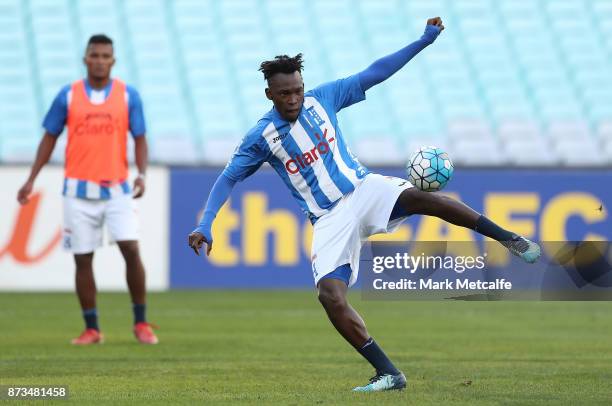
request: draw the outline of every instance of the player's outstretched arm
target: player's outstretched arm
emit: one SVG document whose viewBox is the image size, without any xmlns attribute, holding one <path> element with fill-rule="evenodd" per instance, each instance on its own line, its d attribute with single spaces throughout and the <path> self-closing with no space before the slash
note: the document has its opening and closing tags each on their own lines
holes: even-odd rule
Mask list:
<svg viewBox="0 0 612 406">
<path fill-rule="evenodd" d="M 29 198 L 28 198 L 32 191 L 34 182 L 38 174 L 44 165 L 48 162 L 55 147 L 57 139 L 57 137 L 47 132 L 45 133 L 39 144 L 35 160 L 32 166 L 30 174 L 27 180 L 19 190 L 17 196 L 18 202 L 23 205 L 29 202 Z"/>
<path fill-rule="evenodd" d="M 211 190 L 200 225 L 189 235 L 188 244 L 198 256 L 199 250 L 204 244 L 207 244 L 206 254 L 210 255 L 213 240 L 211 230 L 213 222 L 219 210 L 227 200 L 236 182 L 241 181 L 256 172 L 261 165 L 268 159 L 270 152 L 263 149 L 260 144 L 266 143 L 265 139 L 261 136 L 264 124 L 259 124 L 252 129 L 247 134 L 242 140 L 228 163 L 222 173 L 217 179 Z"/>
<path fill-rule="evenodd" d="M 365 91 L 387 79 L 400 69 L 422 50 L 426 47 L 434 42 L 437 37 L 444 28 L 440 17 L 427 19 L 427 24 L 424 33 L 420 39 L 394 53 L 379 59 L 363 71 L 358 74 L 362 89 Z"/>
<path fill-rule="evenodd" d="M 236 182 L 222 173 L 217 179 L 212 189 L 208 198 L 202 220 L 197 228 L 188 235 L 188 245 L 194 250 L 197 255 L 201 255 L 199 251 L 203 244 L 207 244 L 206 252 L 207 256 L 211 254 L 213 240 L 211 228 L 214 220 L 219 210 L 227 200 Z"/>
</svg>

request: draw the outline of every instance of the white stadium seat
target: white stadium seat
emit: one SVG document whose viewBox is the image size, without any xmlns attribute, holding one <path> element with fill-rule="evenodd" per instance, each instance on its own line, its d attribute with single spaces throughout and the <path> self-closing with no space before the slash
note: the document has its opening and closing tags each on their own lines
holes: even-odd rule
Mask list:
<svg viewBox="0 0 612 406">
<path fill-rule="evenodd" d="M 531 139 L 519 138 L 512 140 L 507 140 L 504 145 L 504 149 L 508 157 L 510 164 L 514 166 L 545 167 L 557 165 L 561 162 L 548 143 L 541 137 L 536 137 Z"/>
<path fill-rule="evenodd" d="M 205 163 L 212 165 L 217 165 L 221 166 L 226 164 L 231 157 L 236 148 L 240 142 L 240 138 L 234 138 L 220 137 L 218 138 L 211 138 L 207 140 L 203 147 L 203 158 Z"/>
<path fill-rule="evenodd" d="M 459 140 L 451 144 L 448 151 L 454 163 L 459 165 L 476 166 L 494 166 L 507 163 L 507 157 L 496 140 L 491 137 L 487 138 L 472 140 Z"/>
<path fill-rule="evenodd" d="M 398 144 L 395 140 L 389 137 L 379 136 L 372 136 L 374 137 L 358 140 L 354 147 L 354 153 L 363 164 L 368 165 L 374 164 L 391 165 L 402 165 L 406 163 L 406 158 Z"/>
<path fill-rule="evenodd" d="M 560 158 L 562 163 L 569 166 L 583 166 L 587 167 L 596 166 L 602 166 L 606 165 L 606 159 L 601 149 L 593 139 L 587 138 L 583 139 L 568 139 L 560 140 L 554 144 L 554 150 Z"/>
<path fill-rule="evenodd" d="M 516 119 L 514 120 L 507 120 L 500 123 L 497 130 L 497 134 L 502 142 L 521 140 L 529 141 L 537 138 L 541 138 L 541 132 L 540 127 L 534 120 L 524 119 L 520 120 Z"/>
<path fill-rule="evenodd" d="M 548 135 L 553 141 L 562 140 L 576 140 L 590 138 L 591 132 L 587 123 L 583 121 L 555 121 L 550 123 L 548 130 Z"/>
</svg>

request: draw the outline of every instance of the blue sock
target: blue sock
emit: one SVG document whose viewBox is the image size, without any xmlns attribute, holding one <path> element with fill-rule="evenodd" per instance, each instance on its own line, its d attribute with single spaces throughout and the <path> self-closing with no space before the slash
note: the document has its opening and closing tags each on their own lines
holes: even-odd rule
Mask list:
<svg viewBox="0 0 612 406">
<path fill-rule="evenodd" d="M 145 311 L 146 313 L 146 304 L 133 304 L 134 322 L 134 324 L 140 323 L 142 322 L 146 322 Z"/>
<path fill-rule="evenodd" d="M 400 373 L 383 351 L 374 340 L 371 336 L 362 347 L 358 351 L 376 370 L 377 374 L 389 374 L 396 375 Z"/>
<path fill-rule="evenodd" d="M 84 320 L 85 320 L 86 328 L 89 329 L 94 329 L 99 331 L 97 312 L 96 308 L 91 308 L 93 309 L 87 309 L 82 312 Z"/>
<path fill-rule="evenodd" d="M 500 227 L 482 214 L 478 219 L 474 230 L 479 233 L 486 236 L 494 239 L 498 241 L 512 241 L 516 235 Z"/>
</svg>

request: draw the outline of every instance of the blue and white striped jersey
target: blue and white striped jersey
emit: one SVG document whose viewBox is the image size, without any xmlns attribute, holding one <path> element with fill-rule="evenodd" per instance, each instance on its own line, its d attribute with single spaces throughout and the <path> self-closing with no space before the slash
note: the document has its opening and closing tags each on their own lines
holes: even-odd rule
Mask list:
<svg viewBox="0 0 612 406">
<path fill-rule="evenodd" d="M 366 98 L 357 74 L 347 78 L 327 83 L 305 93 L 304 103 L 297 120 L 291 123 L 283 119 L 275 108 L 271 109 L 243 139 L 222 174 L 235 181 L 241 181 L 255 172 L 264 162 L 268 162 L 280 176 L 307 215 L 313 221 L 331 210 L 341 197 L 353 191 L 369 172 L 351 152 L 345 141 L 339 128 L 336 113 L 343 109 Z"/>
<path fill-rule="evenodd" d="M 111 185 L 104 184 L 100 184 L 93 182 L 88 182 L 84 180 L 69 178 L 64 178 L 64 181 L 62 195 L 68 197 L 74 197 L 83 199 L 102 200 L 107 200 L 122 195 L 131 193 L 131 188 L 128 182 L 125 181 Z"/>
</svg>

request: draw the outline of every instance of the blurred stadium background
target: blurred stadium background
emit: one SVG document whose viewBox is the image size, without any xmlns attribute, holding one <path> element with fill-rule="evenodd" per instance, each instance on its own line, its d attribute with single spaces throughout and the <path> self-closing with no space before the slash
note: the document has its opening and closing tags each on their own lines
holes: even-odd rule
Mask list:
<svg viewBox="0 0 612 406">
<path fill-rule="evenodd" d="M 114 74 L 139 88 L 142 95 L 148 121 L 153 161 L 163 164 L 224 164 L 239 139 L 270 106 L 263 94 L 264 81 L 257 69 L 261 61 L 274 55 L 304 53 L 306 64 L 304 75 L 307 88 L 361 70 L 378 57 L 388 54 L 421 35 L 426 17 L 442 13 L 447 29 L 439 40 L 390 81 L 368 92 L 368 100 L 342 113 L 343 128 L 355 151 L 366 164 L 400 165 L 415 146 L 432 142 L 447 148 L 458 164 L 496 166 L 602 166 L 612 164 L 612 3 L 608 0 L 471 0 L 453 1 L 325 0 L 303 1 L 265 0 L 136 0 L 103 2 L 92 0 L 1 0 L 0 5 L 0 162 L 31 162 L 39 137 L 42 118 L 60 87 L 85 74 L 81 60 L 87 38 L 94 33 L 104 32 L 115 40 L 117 62 Z M 53 159 L 61 161 L 61 148 Z"/>
<path fill-rule="evenodd" d="M 216 251 L 208 261 L 194 256 L 185 243 L 217 175 L 244 133 L 270 108 L 258 63 L 279 54 L 304 53 L 306 88 L 360 71 L 374 61 L 421 36 L 427 17 L 441 15 L 447 28 L 437 41 L 388 81 L 368 91 L 368 100 L 343 111 L 339 121 L 354 152 L 365 164 L 402 177 L 405 160 L 418 146 L 435 144 L 448 150 L 458 167 L 447 191 L 528 238 L 552 240 L 612 239 L 612 223 L 607 208 L 612 199 L 612 11 L 611 0 L 108 0 L 0 0 L 0 180 L 3 188 L 0 215 L 0 383 L 71 383 L 76 400 L 174 399 L 284 403 L 346 402 L 338 393 L 365 378 L 366 367 L 330 327 L 312 292 L 284 292 L 282 288 L 313 289 L 308 254 L 312 229 L 275 174 L 265 169 L 239 186 L 215 224 Z M 75 352 L 66 343 L 82 327 L 73 287 L 73 259 L 61 250 L 61 185 L 65 135 L 61 136 L 52 159 L 54 167 L 42 170 L 31 205 L 19 207 L 14 196 L 26 177 L 42 133 L 41 120 L 61 87 L 85 75 L 82 58 L 88 37 L 101 32 L 115 39 L 115 75 L 138 88 L 143 98 L 152 166 L 148 174 L 147 193 L 141 202 L 142 248 L 150 291 L 150 319 L 165 328 L 158 333 L 163 344 L 156 349 L 136 348 L 129 331 L 130 315 L 127 295 L 101 294 L 100 313 L 108 344 L 97 352 Z M 565 400 L 569 404 L 609 401 L 611 376 L 609 304 L 364 302 L 353 292 L 353 301 L 401 364 L 420 372 L 412 382 L 414 389 L 399 399 L 440 404 L 459 399 L 468 404 Z M 393 238 L 429 240 L 448 239 L 471 240 L 473 236 L 428 217 L 406 223 Z M 100 291 L 125 291 L 124 266 L 115 246 L 96 251 L 96 278 Z M 185 292 L 193 288 L 273 288 L 279 291 Z M 31 295 L 21 291 L 61 291 L 69 293 Z M 383 397 L 378 404 L 392 403 L 399 398 Z"/>
</svg>

